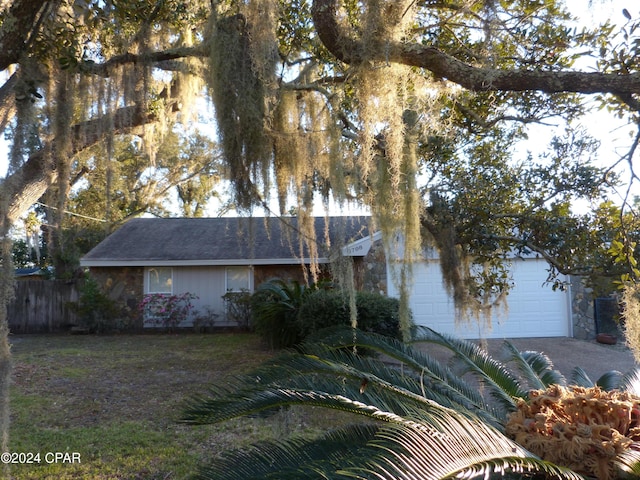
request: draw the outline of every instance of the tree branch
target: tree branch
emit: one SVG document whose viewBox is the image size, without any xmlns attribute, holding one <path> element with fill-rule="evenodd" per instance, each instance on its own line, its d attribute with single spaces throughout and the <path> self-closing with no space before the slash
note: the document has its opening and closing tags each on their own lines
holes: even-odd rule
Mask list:
<svg viewBox="0 0 640 480">
<path fill-rule="evenodd" d="M 55 152 L 49 152 L 44 149 L 31 155 L 27 161 L 18 169 L 5 178 L 2 185 L 1 199 L 7 213 L 5 219 L 12 225 L 20 216 L 44 194 L 46 190 L 57 178 L 58 173 L 51 159 L 55 157 Z M 76 154 L 98 143 L 104 138 L 106 132 L 113 134 L 123 134 L 135 132 L 141 126 L 158 121 L 157 115 L 148 111 L 146 107 L 138 105 L 134 105 L 121 108 L 111 115 L 107 115 L 76 124 L 70 129 L 72 137 L 72 153 Z M 164 91 L 160 96 L 166 99 L 176 98 L 172 92 Z M 169 103 L 167 107 L 170 113 L 176 113 L 178 106 L 174 103 Z"/>
<path fill-rule="evenodd" d="M 97 63 L 89 60 L 81 62 L 78 67 L 81 72 L 104 77 L 109 77 L 113 69 L 126 64 L 141 64 L 160 63 L 187 57 L 206 57 L 208 54 L 204 45 L 189 47 L 182 47 L 153 52 L 147 52 L 143 54 L 137 54 L 127 53 L 115 56 L 102 63 Z"/>
<path fill-rule="evenodd" d="M 17 63 L 26 50 L 29 42 L 34 36 L 35 32 L 35 27 L 38 23 L 42 9 L 53 2 L 45 0 L 14 0 L 6 13 L 0 33 L 0 71 L 4 70 L 12 64 Z"/>
<path fill-rule="evenodd" d="M 427 69 L 437 77 L 446 79 L 472 91 L 538 91 L 549 93 L 570 92 L 587 94 L 598 93 L 609 93 L 621 96 L 640 93 L 640 73 L 633 73 L 628 75 L 610 74 L 595 72 L 522 70 L 506 70 L 471 66 L 433 47 L 416 44 L 407 44 L 395 42 L 386 43 L 386 39 L 379 39 L 379 44 L 367 49 L 351 30 L 338 23 L 337 0 L 313 0 L 312 13 L 315 27 L 321 41 L 330 52 L 340 60 L 348 64 L 357 64 L 365 60 L 362 52 L 386 52 L 380 58 L 368 59 L 392 62 Z"/>
<path fill-rule="evenodd" d="M 547 263 L 555 268 L 560 274 L 567 275 L 585 276 L 593 273 L 593 268 L 570 268 L 560 263 L 556 258 L 551 255 L 543 248 L 533 243 L 526 241 L 519 237 L 511 236 L 505 236 L 490 234 L 488 235 L 480 235 L 484 238 L 506 242 L 511 244 L 525 247 L 530 250 L 543 257 Z"/>
</svg>

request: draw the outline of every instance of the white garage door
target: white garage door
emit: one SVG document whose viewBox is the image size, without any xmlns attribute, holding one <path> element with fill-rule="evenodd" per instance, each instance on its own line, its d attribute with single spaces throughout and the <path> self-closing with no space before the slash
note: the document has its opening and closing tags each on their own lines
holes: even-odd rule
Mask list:
<svg viewBox="0 0 640 480">
<path fill-rule="evenodd" d="M 410 304 L 416 324 L 430 327 L 439 332 L 452 334 L 462 338 L 512 338 L 569 336 L 570 311 L 569 292 L 553 291 L 550 285 L 543 285 L 547 275 L 545 261 L 534 259 L 513 259 L 511 271 L 515 285 L 508 297 L 508 312 L 494 315 L 491 329 L 479 327 L 476 322 L 455 326 L 455 312 L 453 301 L 443 286 L 439 263 L 433 260 L 414 265 L 414 283 L 411 290 Z M 390 292 L 395 290 L 390 285 Z"/>
</svg>

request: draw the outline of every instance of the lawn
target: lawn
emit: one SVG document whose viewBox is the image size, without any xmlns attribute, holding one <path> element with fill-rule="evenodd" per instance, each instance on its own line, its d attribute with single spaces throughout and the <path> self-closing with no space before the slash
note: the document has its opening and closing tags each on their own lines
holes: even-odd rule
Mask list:
<svg viewBox="0 0 640 480">
<path fill-rule="evenodd" d="M 220 425 L 197 427 L 177 424 L 183 402 L 190 396 L 201 392 L 214 382 L 219 384 L 232 376 L 246 371 L 273 355 L 261 345 L 257 336 L 244 333 L 201 334 L 156 334 L 101 336 L 39 335 L 11 336 L 14 370 L 11 400 L 12 415 L 10 451 L 30 455 L 35 463 L 10 466 L 9 479 L 181 479 L 187 477 L 202 460 L 233 447 L 238 448 L 257 440 L 293 433 L 315 433 L 323 428 L 321 416 L 305 410 L 290 410 L 266 419 L 241 419 Z"/>
</svg>

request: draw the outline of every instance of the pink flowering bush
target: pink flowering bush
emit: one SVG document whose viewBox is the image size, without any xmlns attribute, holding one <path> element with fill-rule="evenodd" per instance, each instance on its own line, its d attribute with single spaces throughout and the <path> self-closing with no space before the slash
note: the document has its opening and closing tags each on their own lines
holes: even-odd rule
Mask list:
<svg viewBox="0 0 640 480">
<path fill-rule="evenodd" d="M 192 300 L 199 298 L 195 295 L 187 292 L 180 294 L 169 294 L 161 293 L 145 294 L 138 307 L 143 317 L 145 325 L 151 326 L 164 327 L 169 329 L 173 329 L 189 318 L 194 309 Z"/>
</svg>

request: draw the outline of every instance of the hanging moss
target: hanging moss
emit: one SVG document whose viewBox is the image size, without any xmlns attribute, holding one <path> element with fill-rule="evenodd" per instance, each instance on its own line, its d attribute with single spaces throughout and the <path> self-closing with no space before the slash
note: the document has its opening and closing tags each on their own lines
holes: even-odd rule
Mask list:
<svg viewBox="0 0 640 480">
<path fill-rule="evenodd" d="M 474 259 L 461 246 L 456 236 L 455 219 L 445 198 L 436 192 L 431 192 L 428 206 L 422 218 L 422 222 L 429 240 L 437 248 L 444 285 L 453 298 L 456 311 L 456 321 L 460 323 L 479 322 L 482 327 L 491 329 L 493 313 L 506 313 L 507 305 L 507 290 L 493 291 L 481 277 L 488 275 L 494 266 L 485 263 L 478 266 L 474 264 Z"/>
<path fill-rule="evenodd" d="M 275 182 L 280 213 L 288 212 L 293 198 L 302 234 L 299 250 L 313 252 L 318 233 L 313 231 L 311 217 L 318 191 L 326 202 L 330 194 L 340 203 L 346 201 L 352 192 L 371 207 L 374 226 L 382 230 L 385 246 L 398 267 L 393 278 L 403 300 L 403 331 L 409 332 L 407 300 L 412 276 L 411 265 L 421 257 L 423 240 L 431 241 L 440 251 L 445 279 L 461 317 L 491 318 L 491 308 L 502 301 L 502 296 L 476 290 L 471 270 L 472 262 L 456 244 L 452 227 L 438 225 L 426 238 L 422 238 L 420 221 L 424 207 L 416 181 L 419 169 L 417 150 L 418 141 L 447 127 L 437 124 L 443 96 L 449 101 L 456 93 L 438 94 L 443 88 L 409 68 L 382 60 L 390 43 L 401 42 L 410 35 L 416 6 L 414 1 L 371 0 L 360 4 L 357 17 L 346 15 L 344 21 L 351 22 L 361 37 L 363 48 L 359 65 L 350 65 L 348 76 L 358 131 L 355 150 L 343 148 L 339 118 L 331 111 L 345 99 L 314 84 L 321 75 L 312 63 L 300 68 L 299 77 L 286 89 L 275 84 L 275 67 L 278 61 L 276 46 L 278 2 L 250 0 L 246 2 L 217 4 L 210 29 L 210 59 L 208 85 L 215 106 L 220 140 L 228 165 L 238 206 L 246 208 L 268 199 L 271 183 Z M 313 265 L 308 273 L 312 279 L 316 276 Z"/>
<path fill-rule="evenodd" d="M 250 27 L 244 14 L 238 14 L 231 16 L 224 16 L 214 20 L 211 33 L 210 64 L 208 83 L 215 108 L 220 140 L 229 168 L 234 187 L 237 202 L 240 207 L 248 207 L 256 202 L 256 191 L 254 186 L 257 172 L 264 180 L 268 175 L 268 167 L 271 156 L 271 144 L 265 132 L 267 117 L 266 103 L 268 90 L 264 81 L 264 73 L 268 68 L 263 64 L 259 72 L 254 60 L 257 56 L 252 49 L 255 45 L 250 35 Z"/>
<path fill-rule="evenodd" d="M 640 363 L 640 284 L 629 282 L 624 285 L 621 298 L 623 323 L 624 332 L 627 345 L 631 350 L 636 361 Z"/>
<path fill-rule="evenodd" d="M 379 40 L 400 41 L 407 32 L 412 16 L 413 2 L 392 2 L 381 0 L 368 1 L 362 24 L 362 36 L 365 49 L 362 53 L 365 60 L 358 68 L 355 86 L 359 103 L 358 113 L 362 126 L 360 138 L 361 150 L 358 160 L 358 166 L 364 184 L 369 186 L 367 201 L 371 206 L 376 221 L 383 233 L 383 241 L 392 261 L 398 260 L 392 278 L 401 294 L 401 328 L 407 339 L 411 330 L 407 302 L 412 274 L 411 266 L 422 254 L 422 242 L 420 231 L 421 202 L 416 182 L 418 169 L 416 108 L 422 108 L 421 102 L 414 93 L 417 79 L 409 68 L 400 65 L 373 61 L 374 58 L 384 58 L 386 45 Z"/>
</svg>

